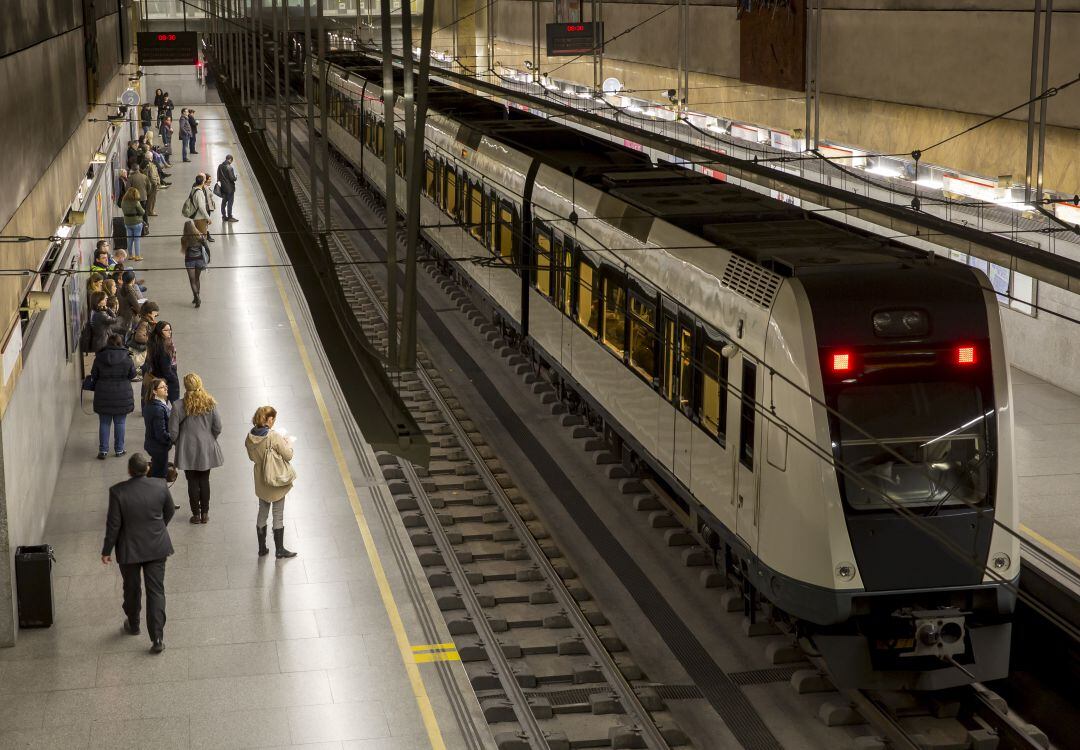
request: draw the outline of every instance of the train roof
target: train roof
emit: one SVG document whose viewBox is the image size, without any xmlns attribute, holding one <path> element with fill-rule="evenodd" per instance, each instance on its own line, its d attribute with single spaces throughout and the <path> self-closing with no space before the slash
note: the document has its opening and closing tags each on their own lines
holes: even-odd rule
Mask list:
<svg viewBox="0 0 1080 750">
<path fill-rule="evenodd" d="M 463 123 L 466 140 L 487 136 L 590 185 L 632 207 L 629 212 L 640 218 L 656 217 L 783 276 L 801 276 L 872 267 L 879 269 L 911 267 L 927 261 L 928 253 L 822 217 L 760 193 L 713 178 L 679 165 L 664 163 L 654 164 L 646 154 L 577 130 L 557 120 L 540 117 L 432 80 L 429 85 L 429 106 L 436 112 Z M 365 53 L 339 52 L 327 56 L 331 62 L 370 81 L 382 81 L 382 66 Z M 395 68 L 395 87 L 401 89 L 404 72 Z"/>
</svg>

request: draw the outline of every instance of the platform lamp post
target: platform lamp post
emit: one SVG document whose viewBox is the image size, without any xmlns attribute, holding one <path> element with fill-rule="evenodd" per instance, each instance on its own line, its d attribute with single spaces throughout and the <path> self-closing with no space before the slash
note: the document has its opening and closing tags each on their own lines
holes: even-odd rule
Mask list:
<svg viewBox="0 0 1080 750">
<path fill-rule="evenodd" d="M 301 63 L 304 67 L 304 87 L 307 104 L 307 136 L 309 148 L 309 181 L 311 197 L 311 226 L 313 234 L 318 234 L 318 186 L 316 180 L 317 157 L 315 149 L 314 118 L 314 89 L 313 76 L 314 70 L 312 59 L 311 0 L 304 0 L 304 53 Z"/>
<path fill-rule="evenodd" d="M 406 219 L 406 253 L 402 340 L 401 347 L 401 369 L 409 371 L 416 369 L 417 323 L 417 262 L 420 222 L 420 195 L 425 174 L 424 143 L 427 108 L 434 6 L 434 0 L 423 0 L 421 39 L 418 74 L 416 84 L 415 119 L 406 117 L 408 187 Z M 406 69 L 410 74 L 413 66 L 411 42 L 410 37 L 408 54 L 405 59 Z M 402 0 L 402 13 L 409 12 L 410 0 Z"/>
<path fill-rule="evenodd" d="M 391 367 L 396 367 L 398 363 L 397 253 L 397 201 L 394 157 L 395 153 L 394 102 L 395 96 L 392 51 L 392 13 L 390 0 L 380 0 L 383 66 L 384 142 L 386 213 L 387 289 L 387 361 Z"/>
<path fill-rule="evenodd" d="M 325 0 L 318 0 L 318 33 L 319 37 L 318 48 L 320 71 L 320 121 L 322 137 L 320 142 L 322 161 L 322 174 L 323 232 L 329 232 L 331 228 L 330 178 L 329 163 L 329 145 L 328 114 L 330 107 L 329 102 L 328 71 L 326 59 L 327 33 L 325 26 L 324 12 Z M 316 158 L 314 144 L 312 144 L 312 159 Z M 317 208 L 317 204 L 313 202 L 312 207 L 313 215 Z"/>
</svg>

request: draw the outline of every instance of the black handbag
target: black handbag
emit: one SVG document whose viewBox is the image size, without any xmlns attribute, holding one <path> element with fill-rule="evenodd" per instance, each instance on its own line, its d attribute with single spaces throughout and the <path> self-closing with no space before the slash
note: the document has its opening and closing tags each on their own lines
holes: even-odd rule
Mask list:
<svg viewBox="0 0 1080 750">
<path fill-rule="evenodd" d="M 95 391 L 95 381 L 92 374 L 85 375 L 82 385 L 82 391 Z"/>
<path fill-rule="evenodd" d="M 144 217 L 142 224 L 142 229 L 141 236 L 147 236 L 150 234 L 150 230 L 149 221 Z"/>
<path fill-rule="evenodd" d="M 213 189 L 213 194 L 219 198 L 223 197 L 219 183 L 215 183 Z"/>
</svg>

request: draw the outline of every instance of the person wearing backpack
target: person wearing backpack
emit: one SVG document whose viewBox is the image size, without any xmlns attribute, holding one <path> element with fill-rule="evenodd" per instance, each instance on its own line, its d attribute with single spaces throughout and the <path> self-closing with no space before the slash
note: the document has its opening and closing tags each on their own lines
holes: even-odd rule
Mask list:
<svg viewBox="0 0 1080 750">
<path fill-rule="evenodd" d="M 135 405 L 131 381 L 135 376 L 135 367 L 120 335 L 114 332 L 108 336 L 106 346 L 97 353 L 91 371 L 91 381 L 94 385 L 93 410 L 99 417 L 99 449 L 97 457 L 101 461 L 107 457 L 111 427 L 113 434 L 115 456 L 119 457 L 125 455 L 126 416 L 134 411 Z"/>
<path fill-rule="evenodd" d="M 210 259 L 210 252 L 204 236 L 199 230 L 194 221 L 190 220 L 185 223 L 181 240 L 181 251 L 184 256 L 184 261 L 193 297 L 192 304 L 197 308 L 201 306 L 201 273 L 208 266 Z"/>
<path fill-rule="evenodd" d="M 271 406 L 261 406 L 255 412 L 252 420 L 253 428 L 245 438 L 245 446 L 249 457 L 255 465 L 253 470 L 255 493 L 259 501 L 257 523 L 258 555 L 263 556 L 269 553 L 266 543 L 266 529 L 267 517 L 272 511 L 274 540 L 277 559 L 296 557 L 297 553 L 285 549 L 283 514 L 285 498 L 295 481 L 295 473 L 289 463 L 293 458 L 292 437 L 286 438 L 272 429 L 276 421 L 277 411 Z"/>
<path fill-rule="evenodd" d="M 159 307 L 157 303 L 151 300 L 146 300 L 142 304 L 138 318 L 134 325 L 128 346 L 137 371 L 142 372 L 147 355 L 148 345 L 151 333 L 156 325 L 159 312 Z"/>
<path fill-rule="evenodd" d="M 202 189 L 203 177 L 200 173 L 196 178 L 189 194 L 182 207 L 182 215 L 194 222 L 200 233 L 204 235 L 209 223 L 210 215 L 205 193 Z"/>
</svg>

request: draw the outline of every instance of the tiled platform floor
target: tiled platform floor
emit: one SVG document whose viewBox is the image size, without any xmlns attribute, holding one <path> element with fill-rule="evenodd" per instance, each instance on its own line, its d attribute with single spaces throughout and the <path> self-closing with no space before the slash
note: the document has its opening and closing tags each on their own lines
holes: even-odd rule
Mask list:
<svg viewBox="0 0 1080 750">
<path fill-rule="evenodd" d="M 215 92 L 201 87 L 187 73 L 148 76 L 143 90 L 170 89 L 177 108 L 196 105 L 201 120 L 199 154 L 183 164 L 176 145 L 171 189 L 160 193 L 151 236 L 145 239 L 140 274 L 175 330 L 180 374 L 197 371 L 220 404 L 225 465 L 213 472 L 209 525 L 190 525 L 184 478 L 172 490 L 179 509 L 169 529 L 177 553 L 168 560 L 166 650 L 161 656 L 148 653 L 149 639 L 122 634 L 121 581 L 116 565 L 104 567 L 99 559 L 109 486 L 126 478 L 126 457 L 96 461 L 97 417 L 76 412 L 44 537 L 55 549 L 56 624 L 48 630 L 21 630 L 16 648 L 0 650 L 0 748 L 212 748 L 270 746 L 404 750 L 431 746 L 349 500 L 295 340 L 271 262 L 283 262 L 259 194 Z M 252 466 L 242 445 L 255 407 L 266 402 L 277 406 L 280 426 L 297 437 L 295 465 L 300 478 L 286 505 L 286 543 L 300 555 L 284 561 L 257 557 Z M 223 228 L 215 214 L 212 268 L 203 277 L 203 306 L 194 310 L 179 248 L 180 208 L 197 170 L 214 173 L 227 152 L 235 155 L 240 179 L 235 211 L 240 222 Z M 447 747 L 462 746 L 431 664 L 420 666 Z M 127 450 L 142 449 L 143 425 L 137 413 L 128 419 Z M 396 600 L 411 640 L 416 628 L 416 609 L 400 593 Z M 338 434 L 346 433 L 321 370 L 318 375 Z M 300 332 L 318 370 L 317 347 L 301 318 Z M 402 586 L 402 571 L 388 563 L 385 572 L 395 592 Z M 281 285 L 298 317 L 303 309 L 289 283 Z M 358 459 L 342 436 L 353 477 Z M 377 548 L 387 532 L 372 522 Z M 370 502 L 370 489 L 357 482 L 362 501 Z"/>
</svg>

